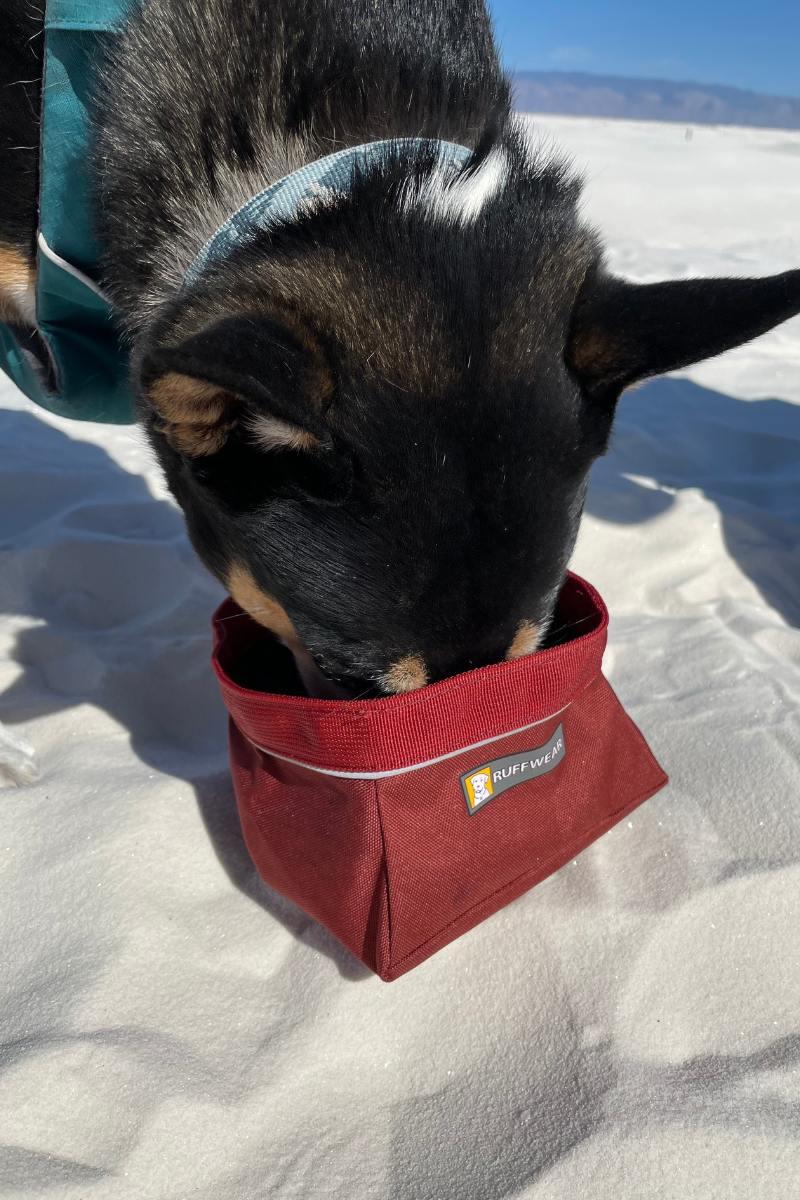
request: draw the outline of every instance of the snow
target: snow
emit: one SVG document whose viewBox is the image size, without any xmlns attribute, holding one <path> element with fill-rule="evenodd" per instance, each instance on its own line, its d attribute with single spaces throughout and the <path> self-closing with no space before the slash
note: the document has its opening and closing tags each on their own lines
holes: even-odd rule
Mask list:
<svg viewBox="0 0 800 1200">
<path fill-rule="evenodd" d="M 258 882 L 241 841 L 227 769 L 225 718 L 208 663 L 210 614 L 221 594 L 189 550 L 177 515 L 137 430 L 73 424 L 37 411 L 6 383 L 0 393 L 0 717 L 16 744 L 9 769 L 41 770 L 39 780 L 0 792 L 0 1030 L 0 1196 L 65 1200 L 249 1200 L 332 1197 L 348 1200 L 576 1200 L 783 1200 L 797 1189 L 800 1075 L 800 324 L 795 320 L 757 343 L 624 397 L 612 451 L 596 468 L 574 566 L 597 585 L 613 613 L 606 674 L 671 776 L 671 785 L 548 881 L 392 985 L 376 980 L 320 927 Z M 548 116 L 535 123 L 588 167 L 587 212 L 608 235 L 613 266 L 634 278 L 780 270 L 800 264 L 800 133 L 682 127 Z"/>
</svg>

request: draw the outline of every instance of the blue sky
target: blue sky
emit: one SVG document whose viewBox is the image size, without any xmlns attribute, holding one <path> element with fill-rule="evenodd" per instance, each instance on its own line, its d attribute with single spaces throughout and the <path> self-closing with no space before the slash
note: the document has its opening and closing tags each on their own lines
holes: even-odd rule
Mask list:
<svg viewBox="0 0 800 1200">
<path fill-rule="evenodd" d="M 505 64 L 510 68 L 536 70 L 574 70 L 724 84 L 772 94 L 800 96 L 800 0 L 748 0 L 675 0 L 657 4 L 644 0 L 489 0 Z"/>
</svg>

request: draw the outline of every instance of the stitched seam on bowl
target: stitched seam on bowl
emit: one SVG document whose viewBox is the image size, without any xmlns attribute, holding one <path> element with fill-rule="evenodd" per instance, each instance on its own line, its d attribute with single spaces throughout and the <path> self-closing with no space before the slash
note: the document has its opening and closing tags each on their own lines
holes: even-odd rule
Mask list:
<svg viewBox="0 0 800 1200">
<path fill-rule="evenodd" d="M 379 697 L 366 703 L 371 706 L 380 705 L 385 713 L 388 706 L 406 710 L 431 701 L 431 690 L 438 687 L 436 699 L 450 698 L 452 694 L 473 685 L 472 676 L 479 671 L 492 671 L 492 667 L 507 669 L 518 664 L 520 669 L 515 674 L 522 675 L 524 671 L 534 665 L 539 666 L 546 662 L 541 656 L 562 650 L 564 647 L 555 647 L 524 656 L 515 663 L 500 663 L 466 672 L 454 677 L 400 696 Z M 235 695 L 247 696 L 273 696 L 282 703 L 297 700 L 307 705 L 310 699 L 314 705 L 325 705 L 323 709 L 314 709 L 320 719 L 339 717 L 346 715 L 348 722 L 355 724 L 366 719 L 371 719 L 376 710 L 358 701 L 312 699 L 307 697 L 288 697 L 269 693 L 255 692 L 234 682 L 222 666 L 211 662 L 220 683 Z M 608 632 L 599 629 L 583 636 L 590 639 Z M 494 678 L 500 672 L 494 672 L 486 678 Z M 347 706 L 349 713 L 343 713 L 343 706 Z M 568 646 L 578 645 L 579 638 Z M 332 710 L 327 705 L 336 705 Z"/>
<path fill-rule="evenodd" d="M 392 969 L 392 919 L 389 880 L 388 854 L 380 799 L 380 793 L 377 780 L 373 780 L 373 785 L 375 793 L 375 800 L 382 846 L 382 882 L 384 890 L 387 926 L 387 952 L 388 960 L 385 969 Z"/>
<path fill-rule="evenodd" d="M 261 752 L 290 763 L 326 775 L 343 778 L 374 780 L 402 775 L 412 771 L 428 767 L 467 752 L 520 733 L 544 723 L 565 712 L 572 702 L 571 700 L 567 705 L 541 719 L 462 747 L 427 760 L 404 767 L 375 772 L 354 772 L 316 766 L 300 760 L 292 758 L 262 746 L 247 738 L 251 745 Z"/>
</svg>

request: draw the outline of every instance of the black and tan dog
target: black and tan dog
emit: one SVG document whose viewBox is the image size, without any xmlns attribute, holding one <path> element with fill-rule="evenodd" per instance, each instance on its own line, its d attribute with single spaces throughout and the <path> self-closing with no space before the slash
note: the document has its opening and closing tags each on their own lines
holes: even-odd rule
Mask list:
<svg viewBox="0 0 800 1200">
<path fill-rule="evenodd" d="M 590 467 L 606 447 L 619 394 L 637 380 L 708 357 L 755 336 L 800 310 L 800 270 L 764 280 L 708 280 L 636 286 L 610 276 L 599 240 L 578 215 L 579 183 L 561 162 L 535 154 L 514 118 L 481 0 L 147 0 L 121 37 L 108 67 L 96 117 L 95 162 L 105 286 L 123 313 L 134 349 L 134 379 L 141 415 L 201 558 L 241 604 L 293 647 L 313 690 L 312 667 L 352 691 L 403 692 L 472 667 L 533 652 L 545 634 L 577 533 Z M 0 64 L 8 100 L 1 111 L 0 284 L 4 319 L 31 331 L 41 17 L 25 2 L 6 0 Z M 340 149 L 389 138 L 444 139 L 473 151 L 465 166 L 445 171 L 430 145 L 404 144 L 358 172 L 346 194 L 322 195 L 296 216 L 234 248 L 191 286 L 181 287 L 188 266 L 217 227 L 248 198 L 302 165 Z"/>
</svg>

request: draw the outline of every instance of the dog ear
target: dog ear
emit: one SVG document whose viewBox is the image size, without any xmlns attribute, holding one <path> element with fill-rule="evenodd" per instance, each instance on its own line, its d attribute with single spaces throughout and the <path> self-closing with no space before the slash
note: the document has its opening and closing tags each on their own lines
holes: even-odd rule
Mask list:
<svg viewBox="0 0 800 1200">
<path fill-rule="evenodd" d="M 716 355 L 756 337 L 800 311 L 800 269 L 774 276 L 754 279 L 721 278 L 636 284 L 599 273 L 585 284 L 573 314 L 566 359 L 589 397 L 614 404 L 625 387 L 650 376 L 661 374 Z"/>
<path fill-rule="evenodd" d="M 141 373 L 144 392 L 156 415 L 156 423 L 174 448 L 191 457 L 217 454 L 237 425 L 249 435 L 253 443 L 265 449 L 310 449 L 317 445 L 324 428 L 322 413 L 333 392 L 333 378 L 321 346 L 303 324 L 291 314 L 284 314 L 280 320 L 251 315 L 223 318 L 176 345 L 151 350 L 143 360 Z"/>
</svg>

